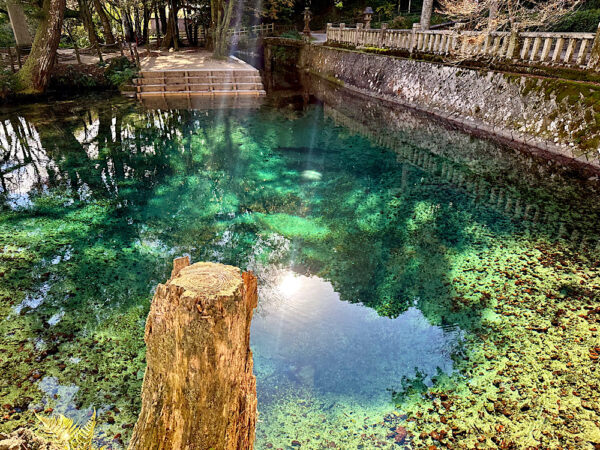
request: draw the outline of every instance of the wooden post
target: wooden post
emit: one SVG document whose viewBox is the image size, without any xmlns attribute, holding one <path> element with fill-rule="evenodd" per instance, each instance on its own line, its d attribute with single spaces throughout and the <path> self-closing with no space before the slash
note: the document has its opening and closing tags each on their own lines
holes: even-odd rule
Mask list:
<svg viewBox="0 0 600 450">
<path fill-rule="evenodd" d="M 101 50 L 100 44 L 97 43 L 96 45 L 96 49 L 98 54 L 99 60 L 99 62 L 103 62 L 103 58 Z"/>
<path fill-rule="evenodd" d="M 600 67 L 600 23 L 597 30 L 597 31 L 592 44 L 590 58 L 588 63 L 587 68 L 593 70 L 598 70 Z"/>
<path fill-rule="evenodd" d="M 19 46 L 17 45 L 15 48 L 17 57 L 17 61 L 18 63 L 19 69 L 23 67 L 22 66 L 21 54 Z"/>
<path fill-rule="evenodd" d="M 9 57 L 10 61 L 11 69 L 13 73 L 16 72 L 15 68 L 14 61 L 11 49 L 11 47 L 7 47 Z"/>
<path fill-rule="evenodd" d="M 133 46 L 135 57 L 136 66 L 139 68 L 137 69 L 141 68 L 139 56 L 137 45 L 137 43 L 136 42 Z"/>
<path fill-rule="evenodd" d="M 232 450 L 253 448 L 257 413 L 256 382 L 253 372 L 253 361 L 250 346 L 250 327 L 253 311 L 257 304 L 257 280 L 251 272 L 242 273 L 238 268 L 215 263 L 197 263 L 190 266 L 189 257 L 175 259 L 171 277 L 166 284 L 158 284 L 146 323 L 145 334 L 147 366 L 142 387 L 142 407 L 128 450 L 207 449 Z"/>
<path fill-rule="evenodd" d="M 73 40 L 74 45 L 74 49 L 76 57 L 77 62 L 80 66 L 82 64 L 78 47 L 77 43 L 74 41 Z"/>
</svg>

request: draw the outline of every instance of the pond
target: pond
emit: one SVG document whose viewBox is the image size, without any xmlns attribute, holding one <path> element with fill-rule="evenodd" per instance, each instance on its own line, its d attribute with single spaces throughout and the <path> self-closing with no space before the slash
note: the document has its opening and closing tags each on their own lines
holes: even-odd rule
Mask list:
<svg viewBox="0 0 600 450">
<path fill-rule="evenodd" d="M 59 412 L 81 420 L 95 408 L 99 415 L 98 441 L 117 449 L 127 444 L 140 407 L 140 389 L 145 366 L 143 328 L 155 286 L 168 278 L 173 258 L 190 254 L 192 261 L 218 261 L 256 272 L 259 282 L 259 302 L 251 332 L 259 406 L 256 448 L 382 448 L 502 444 L 591 446 L 598 437 L 598 377 L 594 355 L 600 343 L 598 336 L 598 181 L 595 176 L 465 134 L 415 113 L 362 98 L 317 80 L 304 80 L 304 89 L 289 95 L 274 90 L 264 102 L 196 104 L 192 110 L 165 102 L 144 106 L 123 98 L 86 97 L 0 110 L 0 153 L 0 394 L 2 406 L 1 432 L 34 420 L 33 412 Z"/>
</svg>

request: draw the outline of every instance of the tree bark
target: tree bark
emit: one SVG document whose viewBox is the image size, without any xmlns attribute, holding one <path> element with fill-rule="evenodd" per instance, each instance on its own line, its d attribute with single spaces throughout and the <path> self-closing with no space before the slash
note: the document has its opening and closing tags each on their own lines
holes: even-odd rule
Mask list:
<svg viewBox="0 0 600 450">
<path fill-rule="evenodd" d="M 189 257 L 175 259 L 171 278 L 167 283 L 158 285 L 147 320 L 145 333 L 147 366 L 142 389 L 142 407 L 128 450 L 186 449 L 191 450 L 233 450 L 253 448 L 256 414 L 256 381 L 252 372 L 253 362 L 249 342 L 250 327 L 253 311 L 257 303 L 257 283 L 253 273 L 241 273 L 238 268 L 212 263 L 199 263 L 189 266 Z"/>
<path fill-rule="evenodd" d="M 142 34 L 142 40 L 144 44 L 150 44 L 149 39 L 149 30 L 150 14 L 150 10 L 146 2 L 144 2 L 143 7 L 143 11 Z"/>
<path fill-rule="evenodd" d="M 122 19 L 122 26 L 124 37 L 127 42 L 133 42 L 135 37 L 134 35 L 134 31 L 131 18 L 128 7 L 122 7 L 122 13 L 121 11 Z"/>
<path fill-rule="evenodd" d="M 167 17 L 164 4 L 159 5 L 161 6 L 157 6 L 158 9 L 161 26 L 161 30 L 164 36 L 165 33 L 166 35 L 166 31 L 168 24 Z"/>
<path fill-rule="evenodd" d="M 116 41 L 113 33 L 110 21 L 106 13 L 100 0 L 93 0 L 94 7 L 99 17 L 102 24 L 102 28 L 104 36 L 105 42 L 108 45 L 114 45 Z"/>
<path fill-rule="evenodd" d="M 50 76 L 55 60 L 60 38 L 66 4 L 66 0 L 44 0 L 42 8 L 42 13 L 36 34 L 29 57 L 17 74 L 18 92 L 25 94 L 32 94 L 44 92 L 49 82 Z"/>
<path fill-rule="evenodd" d="M 433 0 L 423 0 L 422 10 L 421 15 L 421 20 L 420 22 L 422 30 L 429 30 L 431 22 L 431 18 L 433 9 Z"/>
<path fill-rule="evenodd" d="M 211 0 L 211 25 L 213 41 L 213 55 L 217 58 L 223 58 L 228 56 L 228 36 L 231 20 L 233 10 L 234 0 Z"/>
<path fill-rule="evenodd" d="M 178 9 L 177 0 L 172 0 L 170 5 L 167 26 L 165 35 L 162 42 L 162 49 L 168 49 L 172 46 L 175 50 L 179 50 L 179 40 L 177 22 L 177 16 L 179 8 Z"/>
<path fill-rule="evenodd" d="M 86 0 L 78 0 L 79 8 L 79 15 L 83 25 L 88 35 L 89 42 L 92 48 L 97 48 L 99 41 L 95 28 L 90 10 L 89 5 Z"/>
<path fill-rule="evenodd" d="M 32 45 L 32 37 L 28 27 L 26 17 L 22 5 L 19 0 L 7 0 L 6 5 L 9 18 L 13 32 L 15 37 L 16 45 L 20 47 L 28 47 Z"/>
</svg>

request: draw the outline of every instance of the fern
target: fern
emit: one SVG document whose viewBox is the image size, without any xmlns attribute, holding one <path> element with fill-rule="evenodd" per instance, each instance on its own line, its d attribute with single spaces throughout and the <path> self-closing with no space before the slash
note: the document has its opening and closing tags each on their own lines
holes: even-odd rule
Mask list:
<svg viewBox="0 0 600 450">
<path fill-rule="evenodd" d="M 103 450 L 105 447 L 98 448 L 93 445 L 93 440 L 96 423 L 96 412 L 95 409 L 91 417 L 84 426 L 76 425 L 73 420 L 68 418 L 61 414 L 50 417 L 43 417 L 36 414 L 36 416 L 41 423 L 45 433 L 51 436 L 52 439 L 66 450 Z"/>
</svg>

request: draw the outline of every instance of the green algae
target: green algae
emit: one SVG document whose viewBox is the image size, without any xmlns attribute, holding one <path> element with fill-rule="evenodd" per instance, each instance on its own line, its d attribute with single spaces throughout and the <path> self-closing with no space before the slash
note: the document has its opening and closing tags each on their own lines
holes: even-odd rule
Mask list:
<svg viewBox="0 0 600 450">
<path fill-rule="evenodd" d="M 258 448 L 286 448 L 296 440 L 305 448 L 396 447 L 391 428 L 404 427 L 410 433 L 406 444 L 455 447 L 499 446 L 501 441 L 551 446 L 586 446 L 597 439 L 596 366 L 588 351 L 600 345 L 596 331 L 598 275 L 596 242 L 598 209 L 595 181 L 419 119 L 344 96 L 344 108 L 325 97 L 329 112 L 313 105 L 294 111 L 266 107 L 251 111 L 150 111 L 121 100 L 91 100 L 44 108 L 22 108 L 3 118 L 24 141 L 33 140 L 53 162 L 36 166 L 24 157 L 34 182 L 25 190 L 4 172 L 3 208 L 0 214 L 0 322 L 2 359 L 0 393 L 7 408 L 0 429 L 9 430 L 33 419 L 32 411 L 51 408 L 73 415 L 97 408 L 102 441 L 119 448 L 126 441 L 139 410 L 139 394 L 144 368 L 143 326 L 154 286 L 167 278 L 172 258 L 187 253 L 195 260 L 216 260 L 257 271 L 262 286 L 268 286 L 270 272 L 283 267 L 323 279 L 346 302 L 368 313 L 404 320 L 418 309 L 427 329 L 463 330 L 465 341 L 445 355 L 450 371 L 407 370 L 390 389 L 371 394 L 381 380 L 373 376 L 366 387 L 357 387 L 344 372 L 322 380 L 322 366 L 300 358 L 287 368 L 264 356 L 264 348 L 254 344 L 259 393 Z M 411 351 L 379 353 L 373 342 L 369 364 L 377 369 L 410 360 Z M 385 146 L 369 136 L 366 124 L 385 123 L 391 135 Z M 298 339 L 298 354 L 312 355 Z M 327 355 L 328 361 L 343 360 L 343 354 Z M 265 309 L 270 296 L 260 293 Z"/>
</svg>

